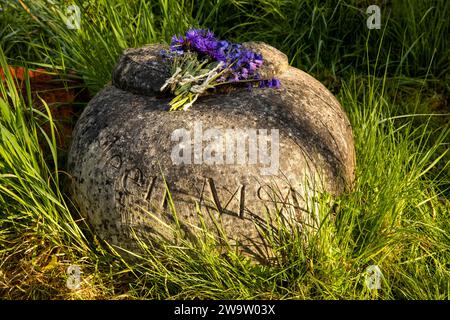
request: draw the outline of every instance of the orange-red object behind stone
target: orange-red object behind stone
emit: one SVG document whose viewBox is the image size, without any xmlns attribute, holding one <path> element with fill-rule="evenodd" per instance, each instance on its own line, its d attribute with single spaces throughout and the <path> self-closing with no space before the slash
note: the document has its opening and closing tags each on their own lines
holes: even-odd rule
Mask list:
<svg viewBox="0 0 450 320">
<path fill-rule="evenodd" d="M 66 76 L 41 68 L 33 70 L 28 70 L 28 76 L 30 81 L 32 104 L 34 108 L 44 111 L 41 99 L 45 101 L 49 107 L 53 118 L 58 128 L 58 137 L 57 142 L 59 147 L 63 149 L 67 149 L 70 143 L 73 127 L 77 118 L 81 112 L 83 102 L 87 102 L 90 98 L 86 88 L 84 88 L 83 83 L 73 72 Z M 22 91 L 23 96 L 27 99 L 26 88 L 26 68 L 19 66 L 9 66 L 9 71 L 17 83 L 18 88 Z M 0 67 L 0 78 L 5 82 L 5 75 L 4 70 Z M 49 132 L 48 125 L 43 124 L 44 131 Z"/>
</svg>

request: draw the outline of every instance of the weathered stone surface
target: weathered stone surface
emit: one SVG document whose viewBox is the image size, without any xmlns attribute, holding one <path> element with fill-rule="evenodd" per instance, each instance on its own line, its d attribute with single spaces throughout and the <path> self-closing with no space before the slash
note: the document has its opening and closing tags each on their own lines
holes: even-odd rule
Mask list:
<svg viewBox="0 0 450 320">
<path fill-rule="evenodd" d="M 72 176 L 71 191 L 73 198 L 97 234 L 111 243 L 130 249 L 134 248 L 131 229 L 147 241 L 162 237 L 170 240 L 173 234 L 162 226 L 158 219 L 169 222 L 174 220 L 161 174 L 163 174 L 175 205 L 178 218 L 187 237 L 197 232 L 193 225 L 200 225 L 195 210 L 195 201 L 202 207 L 207 225 L 214 231 L 213 219 L 220 221 L 231 242 L 239 242 L 244 250 L 255 257 L 264 255 L 263 242 L 255 226 L 255 221 L 262 223 L 266 217 L 266 205 L 276 216 L 275 203 L 279 208 L 285 205 L 281 215 L 297 223 L 315 224 L 309 197 L 312 193 L 325 191 L 335 195 L 342 193 L 352 184 L 354 177 L 355 155 L 351 126 L 342 108 L 334 97 L 321 83 L 302 71 L 288 66 L 284 55 L 262 43 L 261 52 L 275 52 L 263 56 L 281 82 L 281 89 L 255 89 L 250 92 L 244 89 L 201 97 L 188 111 L 168 112 L 168 103 L 172 97 L 159 97 L 154 94 L 164 79 L 160 62 L 154 53 L 161 49 L 157 45 L 127 51 L 114 70 L 114 85 L 108 86 L 94 97 L 84 111 L 77 124 L 69 156 L 68 169 Z M 245 129 L 257 129 L 257 138 L 264 137 L 263 133 L 279 133 L 279 165 L 272 174 L 263 175 L 261 169 L 269 167 L 268 163 L 251 162 L 249 143 L 244 152 L 230 153 L 236 156 L 234 160 L 224 157 L 224 163 L 195 163 L 195 155 L 208 155 L 207 148 L 214 149 L 213 156 L 219 157 L 218 146 L 226 147 L 227 138 L 237 139 L 237 144 L 245 139 Z M 193 138 L 201 124 L 204 135 L 207 129 L 215 128 L 219 135 L 225 133 L 222 141 L 204 137 L 202 149 L 193 141 L 186 144 L 191 147 L 193 164 L 175 164 L 173 158 L 174 147 L 179 144 L 172 137 L 174 132 L 189 132 Z M 245 163 L 238 164 L 236 159 L 244 154 L 248 157 Z M 273 142 L 267 145 L 273 156 L 277 147 Z M 148 64 L 155 66 L 149 69 L 139 67 Z M 259 152 L 264 144 L 260 143 L 256 145 Z"/>
<path fill-rule="evenodd" d="M 161 50 L 168 50 L 167 46 L 160 44 L 150 45 L 139 48 L 134 48 L 126 49 L 120 58 L 112 74 L 112 81 L 113 85 L 123 90 L 143 95 L 148 95 L 152 96 L 160 93 L 160 88 L 170 76 L 170 71 L 167 65 L 162 63 L 162 59 L 160 54 Z"/>
</svg>

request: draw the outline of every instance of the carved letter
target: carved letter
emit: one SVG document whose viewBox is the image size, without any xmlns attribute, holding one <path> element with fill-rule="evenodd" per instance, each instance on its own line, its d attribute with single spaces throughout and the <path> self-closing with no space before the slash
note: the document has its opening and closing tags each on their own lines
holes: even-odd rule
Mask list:
<svg viewBox="0 0 450 320">
<path fill-rule="evenodd" d="M 144 199 L 148 201 L 150 201 L 152 193 L 153 192 L 156 181 L 157 176 L 153 176 L 149 185 Z"/>
<path fill-rule="evenodd" d="M 245 185 L 243 185 L 241 186 L 240 195 L 240 199 L 239 212 L 239 216 L 242 220 L 244 216 L 245 202 Z"/>
<path fill-rule="evenodd" d="M 220 203 L 220 202 L 217 191 L 215 186 L 214 181 L 212 178 L 209 178 L 208 180 L 213 198 L 214 202 L 215 203 L 218 210 L 221 215 L 223 211 L 221 204 Z"/>
</svg>

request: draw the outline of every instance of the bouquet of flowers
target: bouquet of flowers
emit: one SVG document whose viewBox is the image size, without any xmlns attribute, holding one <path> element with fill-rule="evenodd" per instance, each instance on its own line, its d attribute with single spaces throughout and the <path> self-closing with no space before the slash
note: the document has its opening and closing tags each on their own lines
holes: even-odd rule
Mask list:
<svg viewBox="0 0 450 320">
<path fill-rule="evenodd" d="M 280 82 L 277 78 L 267 79 L 262 79 L 258 73 L 258 69 L 263 63 L 263 57 L 259 54 L 245 48 L 241 45 L 222 40 L 218 40 L 211 31 L 200 29 L 189 29 L 184 36 L 173 36 L 169 51 L 163 50 L 160 55 L 171 64 L 171 76 L 161 88 L 161 92 L 168 90 L 176 96 L 169 103 L 171 111 L 178 110 L 186 110 L 193 105 L 199 96 L 219 86 L 240 84 L 245 83 L 250 90 L 253 86 L 276 88 L 280 87 Z"/>
</svg>

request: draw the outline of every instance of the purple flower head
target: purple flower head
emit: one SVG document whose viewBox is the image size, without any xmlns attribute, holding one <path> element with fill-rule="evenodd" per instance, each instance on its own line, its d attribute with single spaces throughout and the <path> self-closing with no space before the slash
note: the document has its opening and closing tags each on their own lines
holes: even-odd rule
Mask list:
<svg viewBox="0 0 450 320">
<path fill-rule="evenodd" d="M 173 53 L 181 54 L 184 52 L 183 47 L 184 43 L 184 39 L 182 36 L 178 37 L 175 35 L 174 35 L 171 40 L 170 51 Z"/>
<path fill-rule="evenodd" d="M 276 88 L 278 89 L 280 87 L 281 83 L 279 79 L 273 78 L 271 81 L 271 86 L 272 88 Z"/>
<path fill-rule="evenodd" d="M 186 33 L 182 43 L 183 49 L 187 50 L 191 50 L 200 54 L 208 56 L 216 60 L 219 55 L 218 49 L 219 45 L 219 41 L 217 40 L 212 32 L 208 30 L 196 29 L 189 29 Z"/>
<path fill-rule="evenodd" d="M 280 80 L 275 78 L 271 78 L 273 79 L 263 80 L 262 79 L 259 83 L 259 87 L 262 88 L 277 88 L 277 90 L 280 86 Z"/>
</svg>

